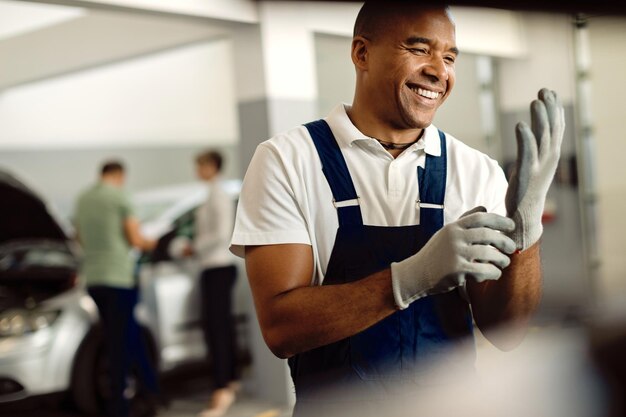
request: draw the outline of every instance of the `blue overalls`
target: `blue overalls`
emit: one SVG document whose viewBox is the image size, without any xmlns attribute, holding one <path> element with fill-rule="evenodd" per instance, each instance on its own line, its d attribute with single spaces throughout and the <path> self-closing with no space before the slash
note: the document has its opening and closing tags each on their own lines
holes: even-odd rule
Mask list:
<svg viewBox="0 0 626 417">
<path fill-rule="evenodd" d="M 472 336 L 472 320 L 468 304 L 456 290 L 443 294 L 422 298 L 412 303 L 407 309 L 398 311 L 362 332 L 348 338 L 296 355 L 288 360 L 295 386 L 297 402 L 294 411 L 294 417 L 338 415 L 329 404 L 343 401 L 335 397 L 347 386 L 351 389 L 350 398 L 343 398 L 348 402 L 362 399 L 373 402 L 381 399 L 420 374 L 420 364 L 441 357 L 455 341 Z M 443 202 L 445 193 L 447 156 L 445 134 L 440 131 L 441 153 L 440 157 L 426 156 L 425 168 L 417 167 L 420 195 L 420 225 L 385 227 L 364 225 L 356 191 L 341 151 L 327 123 L 323 119 L 305 125 L 313 140 L 322 163 L 323 170 L 333 194 L 339 225 L 323 285 L 332 285 L 352 282 L 389 267 L 391 263 L 403 260 L 420 250 L 432 235 L 443 226 Z M 459 360 L 459 367 L 472 367 L 476 355 L 472 352 Z"/>
</svg>

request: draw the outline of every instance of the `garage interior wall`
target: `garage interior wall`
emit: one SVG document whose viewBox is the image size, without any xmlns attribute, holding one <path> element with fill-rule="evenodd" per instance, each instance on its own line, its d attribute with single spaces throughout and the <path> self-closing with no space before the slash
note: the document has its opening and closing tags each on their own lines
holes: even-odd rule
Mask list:
<svg viewBox="0 0 626 417">
<path fill-rule="evenodd" d="M 591 17 L 588 24 L 591 56 L 591 88 L 592 134 L 595 144 L 593 159 L 595 163 L 595 185 L 597 202 L 598 250 L 600 261 L 597 290 L 603 302 L 614 302 L 621 311 L 624 305 L 623 298 L 626 291 L 626 219 L 626 166 L 622 157 L 626 151 L 626 143 L 624 129 L 624 119 L 626 114 L 622 101 L 626 94 L 626 18 L 606 17 Z"/>
<path fill-rule="evenodd" d="M 76 193 L 95 180 L 99 166 L 104 159 L 118 157 L 126 162 L 129 170 L 128 187 L 130 191 L 194 180 L 193 155 L 203 148 L 216 147 L 224 151 L 227 159 L 224 176 L 233 176 L 238 170 L 235 148 L 238 140 L 238 130 L 232 66 L 232 45 L 227 39 L 199 43 L 69 74 L 4 90 L 0 95 L 0 165 L 16 173 L 57 206 L 62 215 L 69 216 Z"/>
<path fill-rule="evenodd" d="M 575 97 L 574 34 L 573 17 L 564 14 L 522 13 L 529 50 L 525 55 L 519 58 L 502 58 L 497 61 L 500 132 L 503 153 L 501 162 L 506 168 L 515 160 L 516 151 L 515 125 L 520 121 L 530 122 L 530 101 L 536 99 L 539 88 L 546 87 L 556 91 L 565 108 L 566 127 L 560 164 L 561 173 L 553 183 L 548 196 L 547 209 L 554 213 L 553 220 L 545 223 L 542 244 L 544 279 L 544 296 L 542 300 L 542 312 L 551 318 L 568 316 L 581 308 L 587 301 L 588 278 L 584 268 L 579 203 L 579 188 L 566 180 L 571 178 L 576 149 Z"/>
<path fill-rule="evenodd" d="M 624 114 L 620 100 L 626 92 L 626 18 L 594 16 L 588 19 L 589 46 L 591 58 L 590 72 L 591 103 L 586 103 L 591 110 L 592 135 L 594 146 L 584 152 L 590 152 L 591 170 L 589 174 L 593 180 L 592 196 L 579 196 L 579 188 L 556 181 L 551 188 L 549 197 L 555 206 L 556 220 L 546 226 L 543 240 L 545 292 L 552 305 L 567 309 L 567 306 L 586 305 L 602 309 L 613 302 L 623 305 L 623 296 L 626 292 L 626 259 L 623 254 L 626 247 L 626 221 L 623 215 L 626 210 L 626 169 L 621 159 L 624 146 L 622 122 Z M 502 139 L 509 145 L 513 144 L 513 128 L 517 120 L 527 120 L 529 94 L 544 85 L 553 87 L 560 95 L 565 106 L 567 127 L 562 150 L 561 173 L 566 179 L 574 174 L 575 137 L 580 126 L 576 118 L 577 107 L 575 82 L 573 16 L 527 13 L 525 19 L 529 45 L 533 45 L 532 51 L 525 60 L 500 60 L 499 65 Z M 599 266 L 592 282 L 588 282 L 584 268 L 579 205 L 579 198 L 591 198 L 597 201 L 597 209 L 593 215 L 596 225 L 593 229 L 596 235 Z M 505 158 L 514 158 L 515 149 L 509 146 L 505 148 Z"/>
</svg>

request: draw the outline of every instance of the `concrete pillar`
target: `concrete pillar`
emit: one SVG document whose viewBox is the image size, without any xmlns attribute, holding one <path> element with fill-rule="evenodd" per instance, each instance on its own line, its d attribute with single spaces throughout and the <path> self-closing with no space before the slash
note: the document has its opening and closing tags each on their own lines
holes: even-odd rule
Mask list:
<svg viewBox="0 0 626 417">
<path fill-rule="evenodd" d="M 240 163 L 243 175 L 257 145 L 264 140 L 280 132 L 313 119 L 316 113 L 317 91 L 315 68 L 315 55 L 312 32 L 305 26 L 298 22 L 298 9 L 289 4 L 263 2 L 259 4 L 260 24 L 234 32 L 237 96 L 239 113 L 241 154 Z"/>
<path fill-rule="evenodd" d="M 315 53 L 312 32 L 298 22 L 297 8 L 279 3 L 265 2 L 259 4 L 259 25 L 246 26 L 233 32 L 236 87 L 239 117 L 240 147 L 240 165 L 242 177 L 258 144 L 277 133 L 314 119 L 316 112 L 317 89 L 315 70 Z M 253 357 L 251 389 L 261 397 L 282 404 L 293 404 L 295 400 L 294 392 L 286 361 L 276 358 L 265 345 L 255 316 L 252 320 L 251 348 Z"/>
</svg>

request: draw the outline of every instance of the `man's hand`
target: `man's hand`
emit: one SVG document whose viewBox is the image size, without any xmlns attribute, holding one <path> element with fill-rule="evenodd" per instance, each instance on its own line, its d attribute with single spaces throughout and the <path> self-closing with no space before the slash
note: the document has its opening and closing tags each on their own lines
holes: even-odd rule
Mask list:
<svg viewBox="0 0 626 417">
<path fill-rule="evenodd" d="M 185 236 L 177 236 L 171 240 L 168 246 L 168 252 L 169 256 L 173 259 L 178 259 L 187 258 L 193 256 L 194 252 L 191 240 Z"/>
<path fill-rule="evenodd" d="M 543 230 L 541 219 L 548 190 L 553 178 L 558 164 L 565 125 L 564 116 L 564 110 L 555 92 L 547 89 L 541 89 L 538 94 L 539 99 L 531 102 L 531 122 L 532 128 L 522 121 L 516 125 L 516 135 L 518 147 L 518 153 L 515 167 L 511 176 L 505 199 L 507 211 L 507 216 L 513 219 L 516 227 L 509 235 L 515 242 L 518 249 L 523 250 L 527 249 L 539 240 Z"/>
<path fill-rule="evenodd" d="M 510 259 L 505 253 L 511 254 L 516 250 L 515 243 L 502 232 L 511 233 L 515 226 L 511 219 L 495 214 L 485 213 L 484 207 L 478 207 L 463 215 L 458 221 L 446 225 L 435 234 L 418 253 L 398 263 L 392 263 L 391 270 L 393 292 L 396 305 L 403 310 L 412 302 L 426 296 L 449 291 L 463 284 L 467 273 L 479 282 L 498 279 L 502 269 L 509 265 Z"/>
<path fill-rule="evenodd" d="M 124 230 L 128 241 L 130 245 L 142 251 L 150 251 L 154 250 L 157 244 L 157 241 L 153 239 L 147 239 L 141 234 L 139 221 L 133 217 L 127 217 L 124 221 Z"/>
</svg>

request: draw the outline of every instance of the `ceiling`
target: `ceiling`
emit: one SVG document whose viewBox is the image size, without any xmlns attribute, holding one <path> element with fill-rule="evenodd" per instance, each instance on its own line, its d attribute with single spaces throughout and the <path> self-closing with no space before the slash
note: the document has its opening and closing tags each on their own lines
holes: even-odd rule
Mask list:
<svg viewBox="0 0 626 417">
<path fill-rule="evenodd" d="M 0 85 L 0 90 L 19 85 L 62 75 L 176 47 L 226 36 L 235 27 L 233 23 L 207 19 L 196 19 L 165 15 L 111 10 L 99 10 L 48 4 L 5 0 L 0 0 Z"/>
<path fill-rule="evenodd" d="M 394 0 L 407 3 L 418 2 L 421 4 L 428 3 L 439 5 L 443 4 L 453 6 L 482 7 L 504 9 L 509 10 L 555 12 L 567 13 L 571 14 L 575 13 L 611 15 L 626 15 L 626 1 L 622 0 L 514 0 Z M 324 3 L 338 2 L 355 2 L 360 3 L 364 0 L 316 0 Z M 389 3 L 389 0 L 368 0 L 383 3 Z M 258 2 L 271 1 L 278 1 L 276 0 L 254 0 Z M 313 0 L 299 0 L 304 2 L 310 2 Z M 290 2 L 299 1 L 297 0 L 285 0 Z"/>
</svg>

